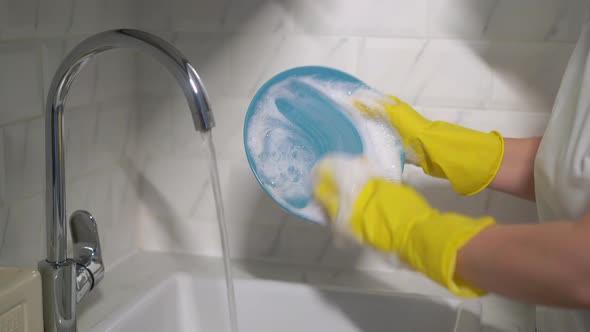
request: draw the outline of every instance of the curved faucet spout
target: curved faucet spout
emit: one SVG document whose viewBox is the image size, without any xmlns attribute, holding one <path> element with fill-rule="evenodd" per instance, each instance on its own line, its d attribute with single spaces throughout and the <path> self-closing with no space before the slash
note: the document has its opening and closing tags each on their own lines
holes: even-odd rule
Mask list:
<svg viewBox="0 0 590 332">
<path fill-rule="evenodd" d="M 60 263 L 67 260 L 67 231 L 65 211 L 65 184 L 64 149 L 62 132 L 64 107 L 69 90 L 78 72 L 93 56 L 108 50 L 118 48 L 132 48 L 152 55 L 170 71 L 176 79 L 181 87 L 188 102 L 189 107 L 196 130 L 202 132 L 210 130 L 214 125 L 214 121 L 206 91 L 197 73 L 190 63 L 171 45 L 162 39 L 142 31 L 125 29 L 108 31 L 95 35 L 83 41 L 68 54 L 55 75 L 48 93 L 46 109 L 46 130 L 47 208 L 47 261 L 51 263 Z"/>
</svg>

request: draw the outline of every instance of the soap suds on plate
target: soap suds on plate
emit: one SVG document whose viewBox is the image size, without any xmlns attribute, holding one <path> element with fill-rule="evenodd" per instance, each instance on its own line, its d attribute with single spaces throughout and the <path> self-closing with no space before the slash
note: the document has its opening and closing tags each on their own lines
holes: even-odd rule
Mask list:
<svg viewBox="0 0 590 332">
<path fill-rule="evenodd" d="M 401 155 L 403 147 L 395 129 L 386 123 L 363 115 L 354 106 L 353 102 L 357 100 L 369 106 L 379 107 L 379 101 L 386 99 L 383 95 L 360 84 L 322 81 L 309 76 L 292 77 L 270 88 L 258 104 L 255 112 L 249 122 L 246 144 L 258 178 L 270 195 L 286 209 L 308 220 L 325 223 L 326 218 L 320 206 L 313 200 L 310 173 L 315 164 L 326 155 L 327 144 L 331 148 L 338 147 L 361 154 L 371 163 L 381 176 L 393 181 L 401 181 L 402 165 Z M 328 122 L 322 123 L 325 119 L 307 108 L 305 103 L 312 97 L 294 92 L 293 86 L 301 87 L 303 84 L 318 96 L 309 105 L 332 103 L 353 126 L 358 133 L 362 146 L 355 150 L 351 142 L 346 140 L 348 133 L 343 134 L 344 139 L 335 136 L 343 133 L 333 132 L 342 129 Z M 302 124 L 296 114 L 286 114 L 284 110 L 294 104 L 302 110 L 302 117 L 312 117 L 307 124 Z"/>
</svg>

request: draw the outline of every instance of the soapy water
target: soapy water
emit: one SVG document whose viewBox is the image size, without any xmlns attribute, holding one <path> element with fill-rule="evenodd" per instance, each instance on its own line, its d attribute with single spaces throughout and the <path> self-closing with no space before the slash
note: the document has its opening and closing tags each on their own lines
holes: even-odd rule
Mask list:
<svg viewBox="0 0 590 332">
<path fill-rule="evenodd" d="M 366 116 L 355 108 L 353 102 L 359 101 L 371 107 L 380 107 L 379 100 L 385 100 L 385 96 L 360 84 L 322 81 L 309 76 L 289 78 L 270 88 L 259 104 L 248 126 L 247 145 L 259 179 L 270 195 L 282 205 L 305 219 L 326 223 L 326 218 L 321 208 L 312 198 L 312 186 L 310 173 L 316 163 L 329 153 L 343 153 L 353 155 L 362 155 L 372 164 L 379 175 L 393 181 L 401 181 L 402 165 L 401 154 L 403 149 L 396 130 L 386 123 Z M 327 107 L 340 111 L 328 114 L 318 111 Z"/>
</svg>

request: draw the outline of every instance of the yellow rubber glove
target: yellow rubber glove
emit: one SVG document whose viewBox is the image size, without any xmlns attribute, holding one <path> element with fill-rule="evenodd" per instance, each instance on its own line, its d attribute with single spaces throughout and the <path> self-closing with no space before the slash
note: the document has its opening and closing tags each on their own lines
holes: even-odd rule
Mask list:
<svg viewBox="0 0 590 332">
<path fill-rule="evenodd" d="M 483 229 L 494 224 L 494 219 L 490 217 L 476 219 L 453 213 L 442 213 L 430 206 L 416 191 L 405 185 L 389 182 L 375 175 L 365 160 L 341 156 L 331 156 L 321 161 L 313 170 L 314 192 L 316 200 L 322 204 L 333 223 L 334 229 L 382 251 L 395 253 L 412 267 L 425 274 L 457 295 L 464 297 L 481 296 L 484 292 L 454 277 L 456 256 L 460 248 Z"/>
<path fill-rule="evenodd" d="M 504 150 L 504 142 L 502 136 L 497 132 L 485 133 L 441 121 L 431 121 L 425 118 L 417 112 L 409 105 L 396 97 L 389 96 L 387 100 L 376 103 L 370 102 L 356 101 L 355 106 L 361 111 L 371 116 L 382 118 L 396 128 L 402 139 L 406 153 L 406 159 L 411 163 L 422 168 L 425 173 L 435 177 L 444 178 L 449 180 L 455 192 L 465 195 L 473 195 L 486 188 L 493 180 L 502 162 Z"/>
</svg>

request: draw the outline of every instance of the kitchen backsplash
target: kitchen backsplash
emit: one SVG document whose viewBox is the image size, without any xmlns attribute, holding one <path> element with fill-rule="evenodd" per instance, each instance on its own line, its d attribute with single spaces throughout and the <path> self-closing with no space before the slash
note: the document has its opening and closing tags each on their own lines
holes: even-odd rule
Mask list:
<svg viewBox="0 0 590 332">
<path fill-rule="evenodd" d="M 45 242 L 46 217 L 45 210 L 45 144 L 44 105 L 50 82 L 60 62 L 68 51 L 89 34 L 116 27 L 137 27 L 137 4 L 133 1 L 70 1 L 0 0 L 0 265 L 34 268 L 46 255 Z M 67 102 L 64 129 L 67 182 L 66 186 L 68 214 L 78 209 L 85 209 L 93 213 L 98 221 L 104 255 L 108 265 L 134 251 L 138 246 L 137 238 L 138 174 L 131 168 L 137 127 L 136 55 L 129 51 L 112 51 L 97 58 L 86 66 L 75 81 Z"/>
<path fill-rule="evenodd" d="M 165 7 L 161 1 L 145 1 L 139 17 L 139 27 L 160 35 L 185 54 L 200 74 L 210 94 L 217 125 L 213 132 L 220 167 L 223 196 L 234 258 L 254 258 L 301 264 L 385 270 L 396 270 L 398 265 L 354 246 L 337 247 L 324 227 L 309 224 L 287 215 L 263 193 L 253 176 L 245 157 L 242 140 L 243 119 L 251 97 L 264 82 L 282 70 L 303 65 L 323 65 L 337 68 L 355 75 L 381 91 L 402 97 L 430 118 L 445 120 L 486 131 L 497 130 L 510 137 L 523 137 L 542 134 L 564 70 L 586 15 L 588 1 L 550 1 L 418 0 L 412 2 L 396 0 L 345 1 L 329 0 L 211 1 L 176 1 Z M 140 242 L 144 249 L 220 255 L 220 246 L 208 170 L 210 158 L 206 147 L 191 125 L 187 106 L 170 76 L 151 59 L 140 55 L 138 59 L 139 133 L 142 197 L 140 224 Z M 535 204 L 490 191 L 471 197 L 459 197 L 443 181 L 426 177 L 410 165 L 405 173 L 405 180 L 419 189 L 438 208 L 476 215 L 492 214 L 502 222 L 536 222 Z"/>
</svg>

